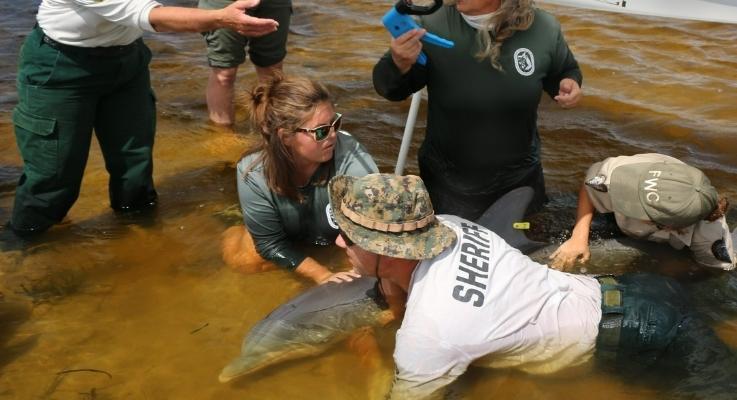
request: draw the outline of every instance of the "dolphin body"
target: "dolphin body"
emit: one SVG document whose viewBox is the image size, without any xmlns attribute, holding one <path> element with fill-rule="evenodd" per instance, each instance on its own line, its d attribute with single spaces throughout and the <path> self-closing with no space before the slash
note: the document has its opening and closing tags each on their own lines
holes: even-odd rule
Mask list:
<svg viewBox="0 0 737 400">
<path fill-rule="evenodd" d="M 329 283 L 311 288 L 276 309 L 253 327 L 243 340 L 240 355 L 222 370 L 218 380 L 225 382 L 286 360 L 301 358 L 321 353 L 359 328 L 386 325 L 392 318 L 391 312 L 377 289 L 377 279 L 370 277 L 362 277 L 346 283 Z M 544 263 L 557 246 L 543 243 L 530 241 L 521 231 L 513 228 L 513 223 L 521 221 L 534 192 L 528 186 L 509 192 L 488 209 L 477 222 L 495 232 L 512 245 L 538 262 Z M 620 264 L 626 265 L 656 249 L 648 244 L 628 239 L 608 239 L 591 245 L 592 258 L 603 265 L 596 266 L 605 269 Z M 656 246 L 661 248 L 670 246 Z"/>
<path fill-rule="evenodd" d="M 237 377 L 251 373 L 273 364 L 287 360 L 305 357 L 321 353 L 359 328 L 385 325 L 393 319 L 392 313 L 378 290 L 377 279 L 370 277 L 363 277 L 350 282 L 338 283 L 328 283 L 311 288 L 276 309 L 254 326 L 244 339 L 241 348 L 241 355 L 226 366 L 219 375 L 220 382 L 227 382 Z"/>
<path fill-rule="evenodd" d="M 550 256 L 560 245 L 529 240 L 522 230 L 514 228 L 515 223 L 523 221 L 525 212 L 534 195 L 534 190 L 529 187 L 520 187 L 507 193 L 482 214 L 476 222 L 494 232 L 501 237 L 508 243 L 522 252 L 538 263 L 547 264 Z M 639 265 L 648 261 L 662 263 L 663 260 L 687 257 L 684 252 L 657 243 L 625 237 L 615 237 L 617 238 L 593 240 L 590 244 L 591 261 L 585 264 L 586 272 L 593 273 L 607 273 L 622 272 L 632 265 L 635 260 Z"/>
</svg>

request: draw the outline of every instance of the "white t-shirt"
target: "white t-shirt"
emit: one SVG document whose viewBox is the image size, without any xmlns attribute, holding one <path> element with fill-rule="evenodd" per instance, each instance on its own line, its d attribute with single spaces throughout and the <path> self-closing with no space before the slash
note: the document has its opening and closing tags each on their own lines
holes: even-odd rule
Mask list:
<svg viewBox="0 0 737 400">
<path fill-rule="evenodd" d="M 588 169 L 585 180 L 587 192 L 596 210 L 601 213 L 614 213 L 615 219 L 621 231 L 629 236 L 660 243 L 668 243 L 674 248 L 679 250 L 685 247 L 689 247 L 696 261 L 701 265 L 729 270 L 734 269 L 736 258 L 733 243 L 725 218 L 723 217 L 713 222 L 703 220 L 691 226 L 676 230 L 666 229 L 661 229 L 653 222 L 630 218 L 614 211 L 610 194 L 608 190 L 612 173 L 617 167 L 634 163 L 657 162 L 684 164 L 681 160 L 665 155 L 656 153 L 648 153 L 629 156 L 610 157 L 600 162 L 595 163 Z M 729 255 L 732 261 L 717 260 L 712 250 L 714 242 L 721 240 Z"/>
<path fill-rule="evenodd" d="M 56 41 L 64 44 L 81 47 L 105 47 L 129 44 L 141 37 L 145 31 L 155 32 L 149 21 L 149 11 L 162 4 L 152 0 L 43 0 L 39 7 L 37 18 L 38 24 L 46 35 Z"/>
<path fill-rule="evenodd" d="M 485 228 L 455 216 L 441 216 L 440 220 L 456 232 L 458 239 L 453 246 L 433 259 L 422 261 L 415 270 L 410 285 L 405 315 L 397 336 L 394 355 L 397 373 L 391 396 L 401 398 L 425 396 L 448 384 L 463 373 L 470 364 L 499 368 L 511 367 L 533 373 L 549 373 L 584 362 L 593 354 L 601 315 L 601 295 L 598 281 L 589 277 L 559 272 L 537 263 L 510 246 L 501 238 Z"/>
</svg>

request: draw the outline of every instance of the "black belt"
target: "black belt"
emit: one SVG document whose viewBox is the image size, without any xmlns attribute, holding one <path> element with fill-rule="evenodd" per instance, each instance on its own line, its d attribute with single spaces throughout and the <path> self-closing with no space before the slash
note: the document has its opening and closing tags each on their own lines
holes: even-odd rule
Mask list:
<svg viewBox="0 0 737 400">
<path fill-rule="evenodd" d="M 42 33 L 42 41 L 51 47 L 60 51 L 64 52 L 80 54 L 84 54 L 92 56 L 111 57 L 120 56 L 129 52 L 138 47 L 138 42 L 143 41 L 140 38 L 130 44 L 117 46 L 99 47 L 87 47 L 73 46 L 58 42 Z"/>
<path fill-rule="evenodd" d="M 601 286 L 602 299 L 601 303 L 602 315 L 597 338 L 597 352 L 606 358 L 611 358 L 615 357 L 619 346 L 621 331 L 623 320 L 623 292 L 617 280 L 611 275 L 596 277 Z"/>
</svg>

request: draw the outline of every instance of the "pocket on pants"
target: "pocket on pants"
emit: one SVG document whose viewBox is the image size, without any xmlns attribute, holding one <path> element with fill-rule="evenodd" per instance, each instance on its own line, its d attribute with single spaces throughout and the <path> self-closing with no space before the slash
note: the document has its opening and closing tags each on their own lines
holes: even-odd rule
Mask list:
<svg viewBox="0 0 737 400">
<path fill-rule="evenodd" d="M 29 37 L 24 43 L 20 52 L 18 72 L 18 82 L 36 86 L 43 86 L 48 84 L 57 69 L 61 57 L 63 56 L 61 52 L 43 43 L 35 43 L 38 38 L 34 37 Z"/>
<path fill-rule="evenodd" d="M 58 155 L 58 135 L 56 132 L 56 120 L 52 118 L 43 117 L 31 114 L 17 107 L 14 110 L 12 118 L 14 124 L 17 143 L 24 161 L 25 167 L 29 172 L 34 172 L 46 176 L 51 176 L 57 173 Z"/>
</svg>

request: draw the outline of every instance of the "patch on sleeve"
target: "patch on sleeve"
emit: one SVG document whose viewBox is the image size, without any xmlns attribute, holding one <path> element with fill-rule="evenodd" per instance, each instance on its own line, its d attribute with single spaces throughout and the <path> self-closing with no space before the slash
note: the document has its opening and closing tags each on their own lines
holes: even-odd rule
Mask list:
<svg viewBox="0 0 737 400">
<path fill-rule="evenodd" d="M 330 204 L 327 204 L 325 212 L 326 212 L 326 218 L 329 225 L 334 229 L 339 229 L 339 227 L 334 217 L 332 208 Z"/>
<path fill-rule="evenodd" d="M 608 188 L 605 184 L 606 180 L 606 176 L 601 174 L 585 181 L 585 184 L 595 190 L 602 192 L 608 192 Z"/>
</svg>

